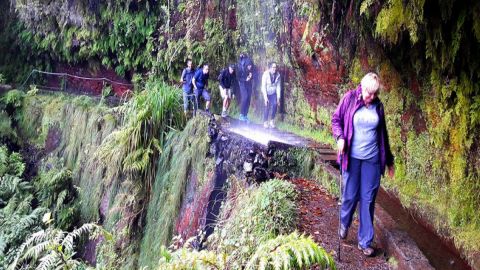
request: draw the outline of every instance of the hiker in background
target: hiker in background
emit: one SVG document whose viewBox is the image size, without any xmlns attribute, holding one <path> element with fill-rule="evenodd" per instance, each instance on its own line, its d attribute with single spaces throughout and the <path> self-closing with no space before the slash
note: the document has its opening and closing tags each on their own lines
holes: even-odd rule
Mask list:
<svg viewBox="0 0 480 270">
<path fill-rule="evenodd" d="M 269 64 L 269 69 L 264 72 L 262 77 L 261 88 L 265 106 L 263 118 L 265 128 L 274 128 L 275 126 L 274 120 L 275 118 L 278 104 L 280 104 L 280 75 L 277 71 L 277 63 L 273 62 Z"/>
<path fill-rule="evenodd" d="M 192 79 L 192 83 L 196 100 L 196 105 L 197 107 L 200 96 L 203 97 L 206 102 L 205 112 L 209 113 L 210 98 L 210 94 L 209 94 L 207 89 L 208 85 L 209 73 L 209 68 L 208 64 L 203 64 L 201 68 L 198 68 L 194 75 Z"/>
<path fill-rule="evenodd" d="M 387 165 L 390 178 L 394 176 L 394 158 L 390 149 L 384 113 L 384 106 L 377 96 L 380 84 L 378 75 L 374 73 L 368 73 L 362 79 L 360 84 L 357 88 L 347 92 L 340 102 L 332 117 L 332 129 L 335 140 L 336 138 L 341 169 L 343 173 L 343 196 L 340 214 L 339 238 L 346 239 L 358 201 L 360 203 L 359 212 L 358 249 L 362 251 L 364 255 L 371 256 L 375 253 L 371 245 L 374 237 L 374 230 L 373 223 L 375 199 L 380 185 L 380 178 L 384 173 Z"/>
<path fill-rule="evenodd" d="M 195 72 L 192 66 L 192 61 L 191 59 L 187 59 L 187 67 L 183 69 L 181 76 L 180 82 L 182 83 L 183 94 L 184 110 L 184 114 L 187 115 L 188 110 L 189 106 L 189 102 L 192 101 L 192 79 L 195 73 Z"/>
<path fill-rule="evenodd" d="M 239 85 L 240 93 L 241 97 L 240 108 L 240 121 L 249 122 L 248 115 L 252 92 L 253 78 L 253 63 L 249 57 L 242 53 L 240 56 L 236 73 L 237 73 L 237 78 Z"/>
<path fill-rule="evenodd" d="M 223 102 L 222 114 L 220 115 L 223 117 L 227 117 L 231 99 L 232 97 L 232 88 L 235 78 L 235 66 L 233 65 L 229 65 L 229 66 L 221 71 L 219 76 L 218 78 L 219 82 L 219 86 L 220 92 Z"/>
</svg>

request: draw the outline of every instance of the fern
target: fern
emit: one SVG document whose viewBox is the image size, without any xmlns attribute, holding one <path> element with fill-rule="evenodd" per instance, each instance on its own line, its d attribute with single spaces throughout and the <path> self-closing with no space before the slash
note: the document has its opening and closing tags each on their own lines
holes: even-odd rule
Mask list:
<svg viewBox="0 0 480 270">
<path fill-rule="evenodd" d="M 20 247 L 13 262 L 8 268 L 14 270 L 21 266 L 22 269 L 28 265 L 30 267 L 36 266 L 36 269 L 43 269 L 47 270 L 54 269 L 75 269 L 83 264 L 76 260 L 72 259 L 75 253 L 75 239 L 88 234 L 98 235 L 99 232 L 103 234 L 103 230 L 97 225 L 92 223 L 88 223 L 70 232 L 66 232 L 51 227 L 45 230 L 41 230 L 31 235 Z"/>
<path fill-rule="evenodd" d="M 0 177 L 4 176 L 7 174 L 14 176 L 20 177 L 23 173 L 25 169 L 25 165 L 23 162 L 21 155 L 18 153 L 14 152 L 10 154 L 8 150 L 4 145 L 0 146 Z"/>
<path fill-rule="evenodd" d="M 23 184 L 25 185 L 21 185 L 21 184 L 23 180 L 20 178 L 16 176 L 12 175 L 6 175 L 0 178 L 0 198 L 7 198 L 14 194 L 17 190 L 20 192 L 25 191 L 29 189 L 29 185 Z"/>
<path fill-rule="evenodd" d="M 75 200 L 77 192 L 72 183 L 72 171 L 62 168 L 57 168 L 58 164 L 54 166 L 47 171 L 41 171 L 39 179 L 35 183 L 36 196 L 40 202 L 41 206 L 50 209 L 54 218 L 56 225 L 62 229 L 68 229 L 78 216 L 78 211 Z"/>
<path fill-rule="evenodd" d="M 292 269 L 303 269 L 312 267 L 314 265 L 318 265 L 322 267 L 322 269 L 336 269 L 334 261 L 328 253 L 322 248 L 317 245 L 310 237 L 306 237 L 295 232 L 285 236 L 281 235 L 274 239 L 269 240 L 259 246 L 254 254 L 248 262 L 245 269 L 258 269 L 262 270 L 267 269 L 283 270 Z"/>
<path fill-rule="evenodd" d="M 226 264 L 228 256 L 226 254 L 216 253 L 211 251 L 201 250 L 203 251 L 198 251 L 190 249 L 184 247 L 172 252 L 168 250 L 164 247 L 162 247 L 161 252 L 161 258 L 159 262 L 158 270 L 178 270 L 182 269 L 189 270 L 226 269 Z"/>
<path fill-rule="evenodd" d="M 61 264 L 61 260 L 58 255 L 57 253 L 52 253 L 40 259 L 40 263 L 36 268 L 37 270 L 41 270 L 60 269 L 65 269 L 59 264 Z"/>
</svg>

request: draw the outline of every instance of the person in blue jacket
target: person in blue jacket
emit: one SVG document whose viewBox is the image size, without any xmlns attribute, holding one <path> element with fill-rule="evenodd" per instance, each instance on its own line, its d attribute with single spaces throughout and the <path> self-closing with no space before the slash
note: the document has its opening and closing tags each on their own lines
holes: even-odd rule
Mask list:
<svg viewBox="0 0 480 270">
<path fill-rule="evenodd" d="M 202 68 L 197 69 L 192 79 L 192 84 L 194 89 L 194 93 L 196 98 L 196 103 L 197 105 L 200 97 L 200 96 L 203 97 L 206 102 L 206 107 L 205 111 L 209 114 L 210 99 L 211 101 L 210 95 L 208 91 L 209 67 L 208 64 L 204 64 L 203 63 Z"/>
<path fill-rule="evenodd" d="M 192 80 L 195 73 L 195 72 L 192 66 L 192 61 L 191 59 L 187 59 L 187 67 L 183 69 L 181 76 L 180 82 L 182 83 L 183 96 L 184 108 L 184 114 L 186 115 L 188 111 L 189 106 L 189 102 L 193 99 L 190 95 L 192 95 L 192 87 L 193 89 Z"/>
</svg>

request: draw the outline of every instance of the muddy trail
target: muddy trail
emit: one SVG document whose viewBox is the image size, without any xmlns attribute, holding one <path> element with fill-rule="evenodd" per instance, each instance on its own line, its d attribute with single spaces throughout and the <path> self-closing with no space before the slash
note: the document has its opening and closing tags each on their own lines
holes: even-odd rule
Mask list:
<svg viewBox="0 0 480 270">
<path fill-rule="evenodd" d="M 340 262 L 337 258 L 338 240 L 337 232 L 338 224 L 338 212 L 337 199 L 329 195 L 327 191 L 314 181 L 302 179 L 294 179 L 290 181 L 297 187 L 299 195 L 297 200 L 299 220 L 298 227 L 300 231 L 312 236 L 314 240 L 335 258 L 337 269 L 342 269 L 346 270 L 355 269 L 393 269 L 387 261 L 384 251 L 378 242 L 373 244 L 376 249 L 375 257 L 365 257 L 357 248 L 357 241 L 356 241 L 358 225 L 358 221 L 355 219 L 349 231 L 347 239 L 341 242 L 341 255 Z"/>
</svg>

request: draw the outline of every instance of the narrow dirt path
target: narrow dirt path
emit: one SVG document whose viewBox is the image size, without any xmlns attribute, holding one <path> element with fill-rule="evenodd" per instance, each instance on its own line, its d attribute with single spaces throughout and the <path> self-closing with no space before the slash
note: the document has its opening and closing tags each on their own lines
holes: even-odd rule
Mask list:
<svg viewBox="0 0 480 270">
<path fill-rule="evenodd" d="M 326 249 L 326 251 L 332 254 L 336 260 L 337 269 L 392 269 L 384 256 L 384 252 L 378 244 L 374 244 L 377 248 L 375 257 L 367 258 L 357 249 L 357 236 L 358 222 L 356 219 L 350 229 L 347 239 L 341 242 L 341 261 L 337 261 L 338 238 L 337 234 L 338 220 L 338 213 L 337 200 L 330 195 L 318 184 L 315 181 L 302 179 L 294 179 L 290 181 L 296 186 L 299 193 L 298 203 L 299 215 L 299 221 L 298 230 L 312 236 L 316 242 Z"/>
</svg>

